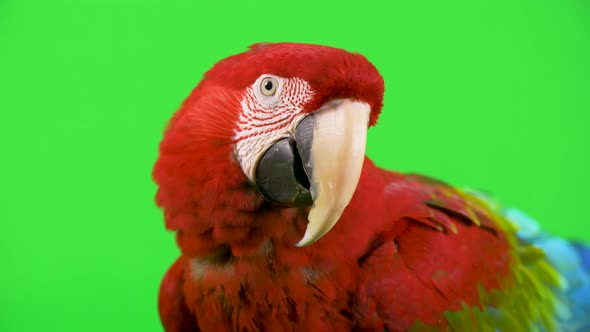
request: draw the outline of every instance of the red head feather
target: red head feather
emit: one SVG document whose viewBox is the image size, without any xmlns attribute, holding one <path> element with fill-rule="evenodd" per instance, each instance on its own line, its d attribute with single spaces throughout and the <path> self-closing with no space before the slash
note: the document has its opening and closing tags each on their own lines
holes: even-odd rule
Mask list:
<svg viewBox="0 0 590 332">
<path fill-rule="evenodd" d="M 252 45 L 249 51 L 229 57 L 217 63 L 210 71 L 205 74 L 205 81 L 212 81 L 221 86 L 237 90 L 241 90 L 253 83 L 261 74 L 272 74 L 287 78 L 295 77 L 300 78 L 308 82 L 316 93 L 314 100 L 308 104 L 306 110 L 310 112 L 318 108 L 331 99 L 344 98 L 360 100 L 368 103 L 372 108 L 371 124 L 375 123 L 383 105 L 384 82 L 382 77 L 374 66 L 361 54 L 351 53 L 341 49 L 320 45 L 289 43 L 265 43 Z"/>
<path fill-rule="evenodd" d="M 381 110 L 384 87 L 383 79 L 374 66 L 363 56 L 327 46 L 287 43 L 255 44 L 246 52 L 229 57 L 217 63 L 204 77 L 171 120 L 160 146 L 160 156 L 154 168 L 154 178 L 159 187 L 156 199 L 158 205 L 164 208 L 167 229 L 178 230 L 178 240 L 183 251 L 196 252 L 212 248 L 233 236 L 240 238 L 249 232 L 256 216 L 253 212 L 261 210 L 265 203 L 263 198 L 250 183 L 233 157 L 234 137 L 245 89 L 253 83 L 261 74 L 271 74 L 286 78 L 296 77 L 305 80 L 313 90 L 313 97 L 304 106 L 304 112 L 312 112 L 331 99 L 346 98 L 364 101 L 371 106 L 371 124 L 375 123 Z M 225 226 L 232 227 L 236 234 L 222 235 Z M 202 232 L 214 232 L 196 240 L 194 235 Z M 192 241 L 183 241 L 189 237 Z M 257 226 L 262 227 L 258 221 Z"/>
</svg>

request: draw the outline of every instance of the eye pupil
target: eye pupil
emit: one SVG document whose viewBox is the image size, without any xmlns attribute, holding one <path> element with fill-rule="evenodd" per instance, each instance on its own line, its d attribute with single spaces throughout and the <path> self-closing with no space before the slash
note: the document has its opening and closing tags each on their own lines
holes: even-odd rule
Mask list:
<svg viewBox="0 0 590 332">
<path fill-rule="evenodd" d="M 271 91 L 273 88 L 273 82 L 271 80 L 267 80 L 264 84 L 264 88 L 268 91 Z"/>
</svg>

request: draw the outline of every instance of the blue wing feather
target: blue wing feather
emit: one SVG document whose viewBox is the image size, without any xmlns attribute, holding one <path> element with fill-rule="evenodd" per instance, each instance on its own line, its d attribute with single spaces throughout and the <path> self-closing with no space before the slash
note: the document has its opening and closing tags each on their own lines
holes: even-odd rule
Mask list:
<svg viewBox="0 0 590 332">
<path fill-rule="evenodd" d="M 587 272 L 590 272 L 590 247 L 587 246 L 581 243 L 573 243 L 574 248 L 575 247 L 579 254 L 584 268 Z"/>
<path fill-rule="evenodd" d="M 514 209 L 506 209 L 504 215 L 518 228 L 517 237 L 521 242 L 535 245 L 545 252 L 549 261 L 562 276 L 564 283 L 563 288 L 555 290 L 558 301 L 556 309 L 556 320 L 559 331 L 568 331 L 577 332 L 590 331 L 590 247 L 580 243 L 574 243 L 542 232 L 537 222 L 522 212 Z"/>
</svg>

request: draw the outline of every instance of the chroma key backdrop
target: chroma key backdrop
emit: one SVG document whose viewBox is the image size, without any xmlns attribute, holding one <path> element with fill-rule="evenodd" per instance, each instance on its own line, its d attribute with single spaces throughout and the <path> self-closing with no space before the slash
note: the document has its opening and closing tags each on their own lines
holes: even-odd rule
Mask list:
<svg viewBox="0 0 590 332">
<path fill-rule="evenodd" d="M 590 242 L 590 122 L 590 4 L 584 0 L 412 1 L 255 1 L 73 0 L 33 1 L 1 0 L 0 5 L 0 105 L 2 228 L 0 235 L 0 331 L 162 331 L 156 311 L 160 279 L 178 254 L 172 234 L 165 231 L 161 211 L 156 208 L 151 171 L 166 121 L 209 68 L 220 59 L 242 51 L 255 42 L 291 41 L 324 44 L 362 53 L 375 64 L 386 80 L 385 106 L 378 125 L 369 131 L 367 154 L 381 167 L 425 174 L 459 186 L 466 186 L 490 193 L 502 203 L 523 210 L 553 234 Z"/>
</svg>

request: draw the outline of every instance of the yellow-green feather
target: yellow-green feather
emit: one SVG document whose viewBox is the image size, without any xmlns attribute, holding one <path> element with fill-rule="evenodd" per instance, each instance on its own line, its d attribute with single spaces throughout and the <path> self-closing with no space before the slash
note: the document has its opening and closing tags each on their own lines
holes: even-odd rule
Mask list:
<svg viewBox="0 0 590 332">
<path fill-rule="evenodd" d="M 487 208 L 499 229 L 504 232 L 511 248 L 512 262 L 509 279 L 504 281 L 501 289 L 485 290 L 480 285 L 479 289 L 480 297 L 480 305 L 470 307 L 464 303 L 462 310 L 454 311 L 446 311 L 445 316 L 449 325 L 444 330 L 454 331 L 556 331 L 556 326 L 553 319 L 556 308 L 556 298 L 554 294 L 554 290 L 561 287 L 563 283 L 559 274 L 548 262 L 545 253 L 540 249 L 531 244 L 518 242 L 516 235 L 517 230 L 513 224 L 503 216 L 497 204 L 491 201 L 481 199 L 477 196 L 466 192 L 460 192 L 470 206 L 467 210 L 477 219 L 472 209 Z M 428 326 L 421 322 L 416 322 L 410 331 L 439 331 L 437 327 Z"/>
</svg>

